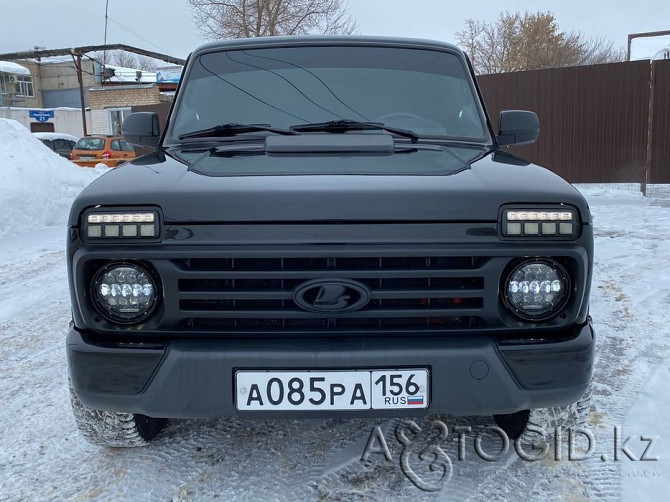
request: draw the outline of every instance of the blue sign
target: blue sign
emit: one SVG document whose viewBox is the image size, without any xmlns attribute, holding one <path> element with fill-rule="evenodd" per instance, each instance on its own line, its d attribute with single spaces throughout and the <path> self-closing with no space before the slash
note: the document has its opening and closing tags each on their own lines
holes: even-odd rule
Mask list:
<svg viewBox="0 0 670 502">
<path fill-rule="evenodd" d="M 181 75 L 183 68 L 182 66 L 174 66 L 170 67 L 162 67 L 156 69 L 156 83 L 179 83 L 180 81 Z"/>
<path fill-rule="evenodd" d="M 29 110 L 29 116 L 34 119 L 38 122 L 47 122 L 49 119 L 54 118 L 54 110 Z"/>
</svg>

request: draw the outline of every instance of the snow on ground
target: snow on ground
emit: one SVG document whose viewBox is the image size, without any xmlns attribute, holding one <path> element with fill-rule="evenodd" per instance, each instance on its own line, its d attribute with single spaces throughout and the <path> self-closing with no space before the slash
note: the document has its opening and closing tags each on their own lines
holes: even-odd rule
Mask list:
<svg viewBox="0 0 670 502">
<path fill-rule="evenodd" d="M 493 423 L 490 417 L 438 417 L 450 426 L 468 426 L 465 460 L 459 460 L 453 434 L 439 444 L 453 463 L 452 477 L 436 494 L 419 490 L 402 473 L 399 460 L 402 449 L 393 432 L 399 420 L 343 419 L 317 420 L 174 420 L 151 446 L 138 449 L 107 449 L 89 445 L 78 435 L 69 404 L 64 341 L 70 316 L 64 250 L 65 201 L 89 180 L 76 167 L 65 163 L 72 173 L 49 168 L 48 184 L 30 164 L 40 149 L 26 144 L 23 162 L 7 155 L 21 149 L 6 147 L 7 136 L 15 130 L 0 121 L 0 172 L 9 173 L 9 187 L 26 188 L 11 177 L 24 171 L 41 197 L 12 199 L 25 214 L 24 223 L 4 226 L 0 245 L 0 366 L 0 502 L 31 500 L 407 500 L 611 500 L 663 500 L 668 491 L 670 475 L 668 452 L 670 399 L 666 386 L 670 356 L 670 330 L 667 318 L 670 301 L 670 200 L 644 198 L 630 191 L 594 186 L 582 187 L 595 217 L 596 267 L 592 295 L 592 309 L 598 341 L 594 394 L 589 427 L 596 441 L 592 453 L 583 461 L 554 460 L 551 454 L 538 462 L 524 462 L 512 451 L 496 462 L 484 462 L 474 454 L 473 438 Z M 661 456 L 657 461 L 629 460 L 618 447 L 620 460 L 615 462 L 614 427 L 618 425 L 633 458 L 640 459 L 647 444 L 638 437 L 660 436 L 648 456 Z M 377 454 L 360 461 L 371 430 L 379 424 L 389 445 L 392 462 Z M 432 472 L 414 456 L 410 463 L 425 481 L 439 480 L 440 472 Z M 483 440 L 484 451 L 496 453 L 501 443 L 489 434 Z M 0 210 L 8 210 L 4 187 Z M 26 203 L 40 199 L 41 206 Z M 427 431 L 425 420 L 417 421 Z"/>
<path fill-rule="evenodd" d="M 64 229 L 71 202 L 80 191 L 103 172 L 99 169 L 80 168 L 58 155 L 45 146 L 22 125 L 14 120 L 0 118 L 0 189 L 2 193 L 0 200 L 0 238 L 40 229 L 44 227 L 56 225 Z"/>
</svg>

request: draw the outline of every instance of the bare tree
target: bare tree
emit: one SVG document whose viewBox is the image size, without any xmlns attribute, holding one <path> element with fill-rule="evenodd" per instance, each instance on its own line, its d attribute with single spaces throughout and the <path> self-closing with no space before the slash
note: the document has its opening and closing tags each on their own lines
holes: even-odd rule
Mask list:
<svg viewBox="0 0 670 502">
<path fill-rule="evenodd" d="M 496 22 L 490 23 L 468 19 L 464 30 L 456 34 L 458 42 L 470 56 L 476 71 L 483 74 L 530 70 L 558 67 L 619 61 L 623 60 L 623 50 L 615 47 L 613 43 L 601 38 L 587 40 L 578 32 L 565 33 L 560 31 L 554 15 L 549 12 L 526 13 L 522 14 L 505 12 L 501 14 Z"/>
<path fill-rule="evenodd" d="M 134 54 L 119 50 L 118 51 L 114 51 L 110 54 L 108 54 L 108 60 L 114 65 L 127 68 L 134 68 L 137 66 L 137 62 L 136 55 Z"/>
<path fill-rule="evenodd" d="M 352 34 L 357 27 L 350 14 L 344 0 L 229 0 L 225 1 L 207 0 L 188 0 L 192 8 L 193 18 L 200 32 L 208 40 L 285 35 L 325 34 Z"/>
<path fill-rule="evenodd" d="M 142 55 L 136 55 L 136 64 L 135 68 L 143 71 L 154 72 L 158 66 L 155 59 Z"/>
<path fill-rule="evenodd" d="M 612 42 L 607 40 L 603 37 L 599 37 L 593 39 L 585 40 L 581 39 L 581 60 L 579 64 L 589 65 L 592 64 L 600 64 L 612 62 L 623 61 L 626 59 L 626 53 L 623 47 L 618 47 Z"/>
<path fill-rule="evenodd" d="M 112 65 L 152 72 L 155 71 L 158 66 L 157 60 L 147 56 L 134 54 L 121 51 L 100 51 L 92 54 L 92 58 L 94 59 L 104 66 L 108 65 Z"/>
</svg>

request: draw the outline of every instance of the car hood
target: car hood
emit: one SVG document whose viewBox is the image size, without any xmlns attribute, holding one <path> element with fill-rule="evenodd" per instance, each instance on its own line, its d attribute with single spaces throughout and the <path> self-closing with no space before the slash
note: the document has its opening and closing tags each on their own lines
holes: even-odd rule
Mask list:
<svg viewBox="0 0 670 502">
<path fill-rule="evenodd" d="M 257 152 L 213 154 L 214 150 L 203 152 L 155 152 L 104 174 L 85 189 L 72 204 L 69 226 L 77 226 L 83 209 L 95 206 L 115 206 L 159 205 L 166 223 L 319 222 L 374 221 L 397 222 L 497 222 L 500 205 L 509 203 L 570 204 L 578 209 L 583 223 L 591 220 L 588 206 L 579 192 L 554 173 L 501 151 L 491 152 L 481 148 L 417 147 L 419 149 L 388 155 L 293 155 L 273 157 Z"/>
</svg>

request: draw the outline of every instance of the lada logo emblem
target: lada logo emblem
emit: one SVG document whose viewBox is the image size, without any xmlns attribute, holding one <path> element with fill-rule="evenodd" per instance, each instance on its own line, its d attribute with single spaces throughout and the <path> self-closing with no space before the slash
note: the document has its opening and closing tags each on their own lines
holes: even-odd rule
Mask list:
<svg viewBox="0 0 670 502">
<path fill-rule="evenodd" d="M 311 312 L 342 313 L 358 310 L 365 306 L 370 301 L 370 291 L 365 285 L 356 281 L 347 279 L 314 279 L 301 284 L 294 290 L 293 297 L 295 303 L 303 309 Z"/>
</svg>

